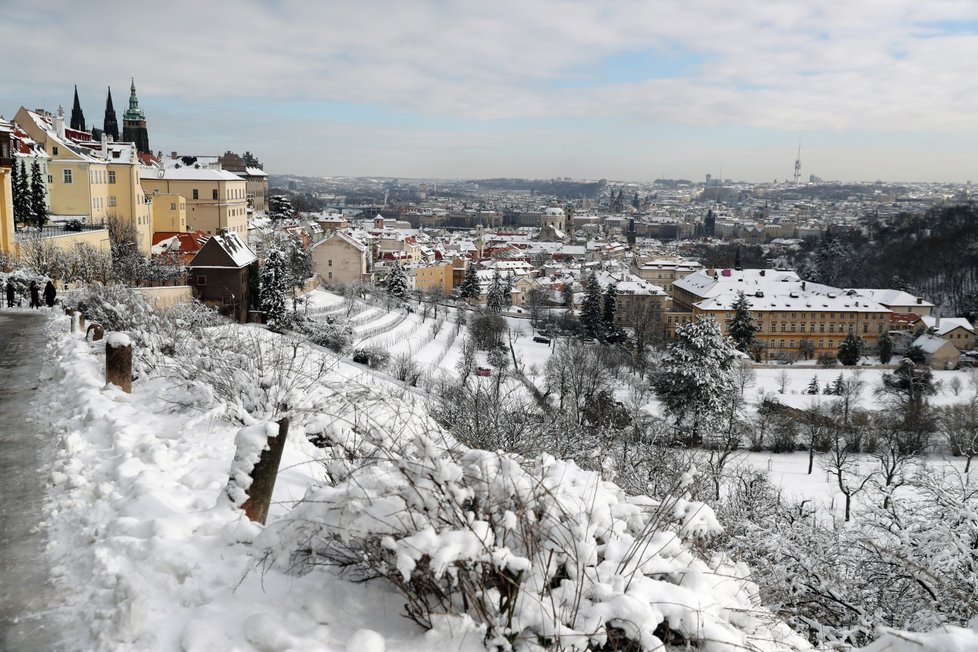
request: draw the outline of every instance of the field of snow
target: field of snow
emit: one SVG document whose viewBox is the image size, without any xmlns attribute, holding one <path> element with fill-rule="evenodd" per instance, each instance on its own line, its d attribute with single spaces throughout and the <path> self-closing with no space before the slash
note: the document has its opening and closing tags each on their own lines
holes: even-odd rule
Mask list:
<svg viewBox="0 0 978 652">
<path fill-rule="evenodd" d="M 91 640 L 79 642 L 82 649 L 116 650 L 261 651 L 311 650 L 361 652 L 484 651 L 482 634 L 460 620 L 440 620 L 427 632 L 403 617 L 403 599 L 380 582 L 358 583 L 342 580 L 332 569 L 317 565 L 298 575 L 265 557 L 268 528 L 249 522 L 227 497 L 238 428 L 226 421 L 217 405 L 198 399 L 191 388 L 170 378 L 149 376 L 136 380 L 131 396 L 104 382 L 104 346 L 67 332 L 64 322 L 52 320 L 49 374 L 41 382 L 38 404 L 60 406 L 48 425 L 62 452 L 51 474 L 52 495 L 47 516 L 58 583 L 71 588 L 72 609 L 90 630 Z M 290 430 L 273 498 L 269 524 L 287 517 L 310 487 L 324 479 L 323 450 L 311 445 L 306 434 L 348 431 L 354 426 L 380 429 L 395 438 L 432 430 L 420 392 L 381 374 L 316 348 L 303 357 L 306 365 L 329 360 L 329 368 L 314 401 L 325 416 Z M 354 304 L 355 328 L 363 344 L 387 347 L 393 355 L 409 354 L 430 370 L 454 371 L 465 332 L 458 334 L 451 310 L 434 317 Z M 821 469 L 808 476 L 806 455 L 743 454 L 734 462 L 766 470 L 790 497 L 811 499 L 829 508 L 840 499 Z M 957 627 L 928 635 L 893 634 L 874 643 L 869 650 L 977 650 L 975 633 Z M 534 342 L 526 320 L 510 320 L 523 331 L 514 345 L 523 370 L 538 382 L 552 348 Z M 815 374 L 822 384 L 835 379 L 841 370 L 790 368 L 784 398 L 803 402 L 812 398 L 801 393 Z M 317 291 L 308 302 L 310 313 L 346 312 L 343 298 Z M 759 369 L 752 395 L 779 391 L 781 368 Z M 280 337 L 258 327 L 232 327 L 273 345 Z M 961 396 L 954 396 L 945 382 L 939 402 L 962 400 L 975 390 L 965 381 Z M 689 590 L 688 599 L 713 601 L 716 587 L 706 582 L 699 593 Z M 866 402 L 881 371 L 864 370 Z M 585 473 L 572 481 L 585 489 L 592 480 Z M 721 612 L 712 604 L 703 608 L 719 619 Z M 948 382 L 956 372 L 940 372 L 937 377 Z M 747 600 L 737 593 L 724 599 Z"/>
</svg>

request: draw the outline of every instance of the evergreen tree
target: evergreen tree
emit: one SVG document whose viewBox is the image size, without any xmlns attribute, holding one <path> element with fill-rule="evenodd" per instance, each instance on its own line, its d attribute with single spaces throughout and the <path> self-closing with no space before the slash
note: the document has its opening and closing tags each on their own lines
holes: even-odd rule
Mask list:
<svg viewBox="0 0 978 652">
<path fill-rule="evenodd" d="M 489 312 L 497 314 L 501 312 L 505 305 L 505 285 L 500 276 L 498 269 L 496 267 L 487 295 L 487 302 L 486 307 Z"/>
<path fill-rule="evenodd" d="M 11 184 L 14 221 L 26 224 L 32 224 L 32 214 L 30 200 L 30 189 L 28 183 L 26 166 L 24 162 L 15 160 L 11 170 L 17 175 L 11 179 Z"/>
<path fill-rule="evenodd" d="M 268 252 L 260 273 L 259 307 L 265 314 L 268 323 L 274 325 L 281 321 L 286 313 L 286 304 L 285 300 L 288 287 L 285 256 L 280 250 L 274 249 Z"/>
<path fill-rule="evenodd" d="M 288 196 L 282 195 L 274 195 L 268 198 L 268 210 L 269 216 L 274 220 L 280 220 L 293 218 L 296 212 L 291 200 Z"/>
<path fill-rule="evenodd" d="M 580 312 L 579 318 L 585 334 L 592 337 L 598 337 L 601 333 L 602 318 L 603 314 L 601 288 L 595 274 L 592 273 L 586 280 L 584 285 L 585 295 Z"/>
<path fill-rule="evenodd" d="M 574 299 L 573 282 L 569 278 L 565 283 L 561 293 L 562 303 L 565 308 L 572 312 L 574 307 Z"/>
<path fill-rule="evenodd" d="M 31 170 L 31 211 L 34 223 L 37 227 L 42 228 L 47 221 L 48 214 L 46 202 L 45 185 L 42 177 L 41 170 L 38 160 L 35 158 L 32 163 Z"/>
<path fill-rule="evenodd" d="M 806 390 L 806 394 L 813 395 L 818 395 L 820 392 L 820 387 L 818 382 L 817 377 L 813 377 L 811 381 Z"/>
<path fill-rule="evenodd" d="M 621 334 L 621 329 L 616 325 L 617 303 L 617 284 L 611 281 L 605 290 L 603 298 L 602 331 L 602 335 L 605 340 L 609 342 L 614 342 L 619 341 Z"/>
<path fill-rule="evenodd" d="M 658 373 L 653 378 L 653 388 L 669 413 L 675 418 L 677 427 L 685 429 L 690 444 L 698 444 L 701 440 L 702 432 L 710 427 L 729 403 L 729 398 L 736 390 L 733 374 L 733 366 L 736 359 L 736 352 L 712 318 L 700 318 L 676 330 L 676 340 L 669 348 Z"/>
<path fill-rule="evenodd" d="M 404 272 L 399 263 L 395 262 L 388 276 L 387 283 L 387 294 L 391 297 L 398 300 L 403 300 L 407 294 L 407 280 Z"/>
<path fill-rule="evenodd" d="M 843 395 L 844 389 L 845 391 L 843 374 L 841 372 L 835 380 L 832 385 L 832 394 L 839 396 Z"/>
<path fill-rule="evenodd" d="M 840 362 L 846 366 L 852 366 L 857 364 L 864 350 L 864 344 L 861 338 L 852 332 L 849 332 L 846 337 L 840 345 L 837 356 Z"/>
<path fill-rule="evenodd" d="M 893 343 L 888 332 L 884 332 L 878 340 L 878 354 L 881 364 L 888 364 L 893 355 Z"/>
<path fill-rule="evenodd" d="M 752 317 L 748 301 L 743 292 L 737 292 L 737 298 L 733 305 L 734 314 L 728 323 L 728 331 L 736 349 L 749 354 L 756 342 L 755 336 L 759 329 Z"/>
<path fill-rule="evenodd" d="M 505 308 L 510 308 L 512 305 L 512 293 L 514 288 L 513 281 L 513 277 L 512 273 L 507 273 L 503 285 L 503 304 Z"/>
<path fill-rule="evenodd" d="M 462 283 L 459 287 L 459 296 L 464 299 L 477 299 L 481 293 L 480 283 L 478 277 L 475 263 L 473 262 L 467 266 L 464 278 Z"/>
</svg>

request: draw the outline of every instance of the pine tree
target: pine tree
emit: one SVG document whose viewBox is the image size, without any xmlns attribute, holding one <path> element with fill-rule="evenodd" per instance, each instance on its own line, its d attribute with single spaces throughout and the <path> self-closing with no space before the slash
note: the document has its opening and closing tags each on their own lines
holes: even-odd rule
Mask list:
<svg viewBox="0 0 978 652">
<path fill-rule="evenodd" d="M 507 273 L 507 274 L 504 280 L 503 289 L 503 304 L 505 308 L 510 308 L 512 305 L 512 293 L 514 288 L 513 277 L 512 273 Z"/>
<path fill-rule="evenodd" d="M 34 223 L 38 228 L 42 228 L 47 221 L 48 215 L 46 200 L 45 185 L 43 180 L 39 163 L 36 158 L 32 161 L 31 172 L 31 211 Z"/>
<path fill-rule="evenodd" d="M 505 292 L 504 284 L 500 277 L 498 269 L 496 267 L 487 295 L 487 302 L 486 306 L 488 311 L 497 314 L 501 312 L 504 306 L 505 302 L 504 296 Z"/>
<path fill-rule="evenodd" d="M 274 195 L 268 198 L 268 208 L 269 216 L 274 220 L 290 219 L 294 217 L 296 212 L 290 198 L 284 195 Z"/>
<path fill-rule="evenodd" d="M 574 307 L 574 298 L 573 283 L 569 278 L 564 284 L 564 286 L 561 292 L 561 297 L 563 306 L 572 312 Z"/>
<path fill-rule="evenodd" d="M 603 296 L 602 335 L 605 340 L 611 342 L 618 341 L 621 334 L 621 329 L 616 325 L 617 303 L 617 283 L 611 282 L 607 287 Z"/>
<path fill-rule="evenodd" d="M 843 375 L 841 372 L 835 380 L 832 385 L 832 394 L 834 395 L 841 396 L 844 391 L 844 380 Z"/>
<path fill-rule="evenodd" d="M 813 377 L 811 381 L 806 390 L 806 394 L 813 395 L 818 395 L 820 392 L 820 387 L 818 382 L 817 377 Z"/>
<path fill-rule="evenodd" d="M 701 433 L 713 423 L 728 403 L 729 398 L 736 390 L 732 369 L 737 354 L 712 318 L 700 318 L 676 330 L 676 341 L 671 345 L 653 382 L 653 389 L 675 420 L 678 427 L 688 426 L 688 442 L 695 445 L 701 441 Z"/>
<path fill-rule="evenodd" d="M 601 288 L 596 276 L 592 273 L 586 280 L 584 285 L 585 295 L 580 312 L 579 320 L 586 335 L 593 337 L 597 337 L 601 335 L 602 314 L 603 316 Z"/>
<path fill-rule="evenodd" d="M 14 221 L 26 224 L 32 224 L 32 214 L 30 200 L 30 188 L 28 182 L 26 165 L 22 159 L 19 163 L 15 160 L 11 170 L 16 170 L 16 179 L 12 179 L 12 186 Z"/>
<path fill-rule="evenodd" d="M 840 362 L 846 366 L 852 366 L 857 364 L 864 350 L 864 344 L 861 338 L 852 332 L 849 332 L 846 337 L 840 345 L 837 356 Z"/>
<path fill-rule="evenodd" d="M 881 364 L 888 364 L 892 358 L 893 354 L 893 343 L 888 332 L 884 332 L 878 340 L 878 353 Z"/>
<path fill-rule="evenodd" d="M 733 342 L 736 349 L 748 354 L 756 343 L 756 334 L 759 330 L 751 314 L 749 304 L 743 292 L 738 292 L 737 297 L 733 305 L 734 314 L 729 321 L 728 328 L 729 335 Z"/>
<path fill-rule="evenodd" d="M 387 283 L 387 294 L 391 297 L 398 300 L 403 300 L 407 295 L 407 281 L 406 276 L 399 263 L 395 262 L 388 276 Z"/>
<path fill-rule="evenodd" d="M 280 250 L 274 249 L 269 251 L 260 272 L 259 308 L 265 313 L 268 324 L 276 325 L 286 315 L 286 304 L 285 300 L 287 288 L 287 278 L 285 256 Z"/>
<path fill-rule="evenodd" d="M 477 299 L 481 293 L 480 283 L 478 277 L 475 263 L 473 262 L 467 266 L 462 284 L 459 287 L 459 296 L 464 299 Z"/>
</svg>

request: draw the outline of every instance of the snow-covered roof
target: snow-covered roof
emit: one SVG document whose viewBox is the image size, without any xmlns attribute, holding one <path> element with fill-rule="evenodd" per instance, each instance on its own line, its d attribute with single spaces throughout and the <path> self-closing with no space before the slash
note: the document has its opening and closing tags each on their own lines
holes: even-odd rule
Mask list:
<svg viewBox="0 0 978 652">
<path fill-rule="evenodd" d="M 365 252 L 368 248 L 366 244 L 346 233 L 342 231 L 334 231 L 332 235 L 313 245 L 311 249 L 314 249 L 325 243 L 338 239 L 352 246 L 361 252 Z"/>
<path fill-rule="evenodd" d="M 935 317 L 931 316 L 922 316 L 920 319 L 928 329 L 935 328 L 935 334 L 939 336 L 943 336 L 957 328 L 961 328 L 973 334 L 975 333 L 975 327 L 965 318 L 941 318 L 939 324 Z"/>
<path fill-rule="evenodd" d="M 207 244 L 214 242 L 215 245 L 220 247 L 223 251 L 231 260 L 235 268 L 240 268 L 249 265 L 257 260 L 256 254 L 240 238 L 236 233 L 227 233 L 223 235 L 215 235 L 211 237 Z M 226 267 L 224 266 L 193 265 L 197 268 L 220 267 Z"/>
<path fill-rule="evenodd" d="M 249 176 L 256 177 L 267 177 L 268 175 L 264 170 L 260 168 L 247 166 L 246 169 L 245 174 Z"/>
<path fill-rule="evenodd" d="M 913 341 L 912 346 L 915 346 L 921 349 L 924 353 L 929 354 L 935 353 L 943 347 L 948 345 L 953 346 L 948 342 L 940 337 L 928 334 L 924 334 Z"/>
<path fill-rule="evenodd" d="M 140 171 L 140 179 L 158 179 L 175 181 L 186 180 L 215 181 L 243 181 L 243 179 L 228 171 L 202 168 L 201 169 L 186 167 L 181 168 L 168 168 L 164 170 L 142 168 Z"/>
<path fill-rule="evenodd" d="M 858 294 L 888 307 L 893 306 L 917 306 L 929 308 L 933 308 L 934 304 L 921 298 L 906 292 L 900 290 L 890 289 L 875 289 L 857 288 L 853 290 Z"/>
<path fill-rule="evenodd" d="M 754 269 L 737 270 L 729 269 L 700 270 L 675 282 L 673 287 L 685 291 L 701 299 L 694 305 L 701 310 L 730 310 L 739 292 L 744 292 L 751 310 L 758 311 L 783 311 L 818 312 L 825 311 L 886 313 L 888 309 L 876 302 L 841 289 L 820 284 L 802 281 L 795 272 L 786 270 Z"/>
</svg>

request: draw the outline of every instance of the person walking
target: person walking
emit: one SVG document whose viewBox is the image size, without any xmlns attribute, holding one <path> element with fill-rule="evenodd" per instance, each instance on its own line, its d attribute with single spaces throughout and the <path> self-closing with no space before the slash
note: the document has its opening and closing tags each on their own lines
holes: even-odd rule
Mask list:
<svg viewBox="0 0 978 652">
<path fill-rule="evenodd" d="M 49 308 L 53 307 L 55 303 L 56 293 L 55 285 L 49 279 L 43 292 L 44 301 Z"/>
<path fill-rule="evenodd" d="M 14 307 L 15 289 L 13 283 L 8 279 L 6 283 L 6 295 L 7 307 L 10 308 Z"/>
<path fill-rule="evenodd" d="M 33 309 L 40 307 L 40 299 L 39 295 L 40 291 L 36 281 L 32 280 L 30 284 L 29 290 L 30 294 L 30 307 Z"/>
</svg>

